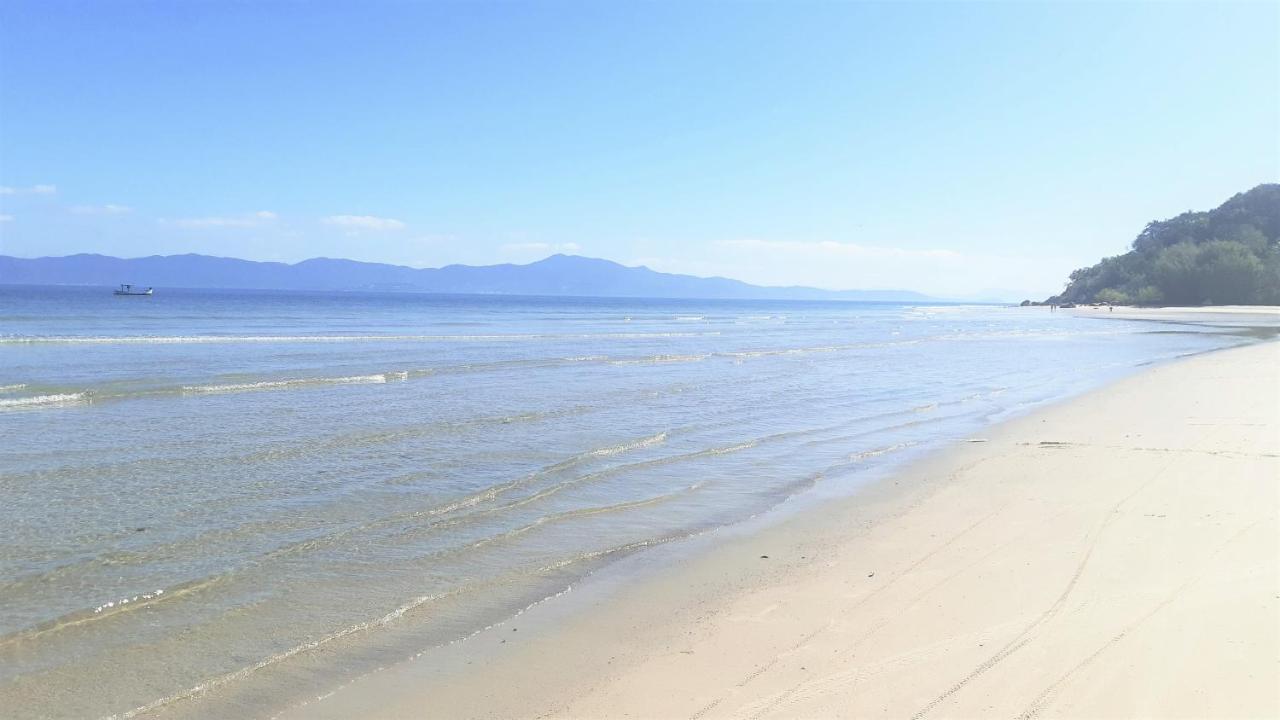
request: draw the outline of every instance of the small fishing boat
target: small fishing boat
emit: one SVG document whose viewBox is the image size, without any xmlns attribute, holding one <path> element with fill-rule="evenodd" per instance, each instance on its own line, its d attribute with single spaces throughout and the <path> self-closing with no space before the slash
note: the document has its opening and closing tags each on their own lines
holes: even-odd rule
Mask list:
<svg viewBox="0 0 1280 720">
<path fill-rule="evenodd" d="M 129 284 L 121 284 L 119 288 L 114 291 L 114 295 L 121 296 L 149 296 L 153 295 L 153 288 L 149 287 L 143 289 L 135 287 Z"/>
</svg>

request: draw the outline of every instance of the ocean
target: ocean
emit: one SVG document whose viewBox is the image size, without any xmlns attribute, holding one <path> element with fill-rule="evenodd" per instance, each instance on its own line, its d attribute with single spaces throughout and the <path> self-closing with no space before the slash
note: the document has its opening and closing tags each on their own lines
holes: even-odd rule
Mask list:
<svg viewBox="0 0 1280 720">
<path fill-rule="evenodd" d="M 154 297 L 113 297 L 109 289 L 0 286 L 0 713 L 7 717 L 94 718 L 178 714 L 259 717 L 407 654 L 452 642 L 557 594 L 617 559 L 773 512 L 814 492 L 850 494 L 924 452 L 982 433 L 991 423 L 1089 389 L 1144 365 L 1251 340 L 1223 329 L 1138 321 L 1107 321 L 1039 308 L 873 303 L 534 298 L 363 293 L 245 292 L 159 289 Z"/>
</svg>

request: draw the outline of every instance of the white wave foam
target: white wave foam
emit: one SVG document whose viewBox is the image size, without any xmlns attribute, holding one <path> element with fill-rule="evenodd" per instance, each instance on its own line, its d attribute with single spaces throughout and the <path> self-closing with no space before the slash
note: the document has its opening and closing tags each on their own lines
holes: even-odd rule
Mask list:
<svg viewBox="0 0 1280 720">
<path fill-rule="evenodd" d="M 205 693 L 214 688 L 228 684 L 270 666 L 348 636 L 391 624 L 408 612 L 427 603 L 461 592 L 466 585 L 440 594 L 420 596 L 396 608 L 382 617 L 356 624 L 306 643 L 269 656 L 253 664 L 211 679 L 190 688 L 172 694 L 125 712 L 109 716 L 106 720 L 125 720 L 149 713 L 172 703 Z"/>
<path fill-rule="evenodd" d="M 916 344 L 915 340 L 874 343 L 860 343 L 784 348 L 773 348 L 718 352 L 716 355 L 737 360 L 763 357 L 793 355 L 803 355 L 817 353 L 833 353 L 852 350 L 895 346 L 899 345 Z"/>
<path fill-rule="evenodd" d="M 850 460 L 855 462 L 913 447 L 921 443 L 912 441 L 900 443 L 889 446 L 873 449 L 852 454 L 848 456 Z"/>
<path fill-rule="evenodd" d="M 27 387 L 26 383 L 17 383 L 19 384 L 0 385 L 0 393 L 9 393 L 19 391 Z"/>
<path fill-rule="evenodd" d="M 202 394 L 211 394 L 266 390 L 309 386 L 384 383 L 390 380 L 407 380 L 408 372 L 402 371 L 367 375 L 336 377 L 302 378 L 240 383 L 182 386 L 183 393 Z"/>
<path fill-rule="evenodd" d="M 166 597 L 170 598 L 187 593 L 209 583 L 207 581 L 189 585 L 165 596 L 166 590 L 160 589 L 106 601 L 89 611 L 83 610 L 69 613 L 45 623 L 23 629 L 0 638 L 0 646 L 17 642 L 28 641 L 35 637 L 80 625 L 103 616 L 108 616 L 128 610 L 151 605 Z"/>
<path fill-rule="evenodd" d="M 668 434 L 664 431 L 649 437 L 627 443 L 617 445 L 593 450 L 587 453 L 588 456 L 597 457 L 605 457 L 614 455 L 659 444 L 665 442 Z"/>
<path fill-rule="evenodd" d="M 660 364 L 688 362 L 696 362 L 704 360 L 711 356 L 708 354 L 691 354 L 687 355 L 665 354 L 631 359 L 610 361 L 610 364 L 623 366 L 628 365 Z"/>
<path fill-rule="evenodd" d="M 461 342 L 602 339 L 636 339 L 714 336 L 720 332 L 632 332 L 626 333 L 545 334 L 432 335 L 246 335 L 230 336 L 208 335 L 178 336 L 10 336 L 0 337 L 0 344 L 78 344 L 101 345 L 134 344 L 225 344 L 248 343 L 327 343 L 385 341 L 416 342 Z"/>
<path fill-rule="evenodd" d="M 85 392 L 76 393 L 68 393 L 52 394 L 28 397 L 0 399 L 0 409 L 11 408 L 24 408 L 68 404 L 88 401 L 91 393 Z"/>
<path fill-rule="evenodd" d="M 93 610 L 93 614 L 99 614 L 119 606 L 127 605 L 132 602 L 136 603 L 157 598 L 164 594 L 164 589 L 158 589 L 149 593 L 144 593 L 133 596 L 107 602 L 97 607 Z"/>
<path fill-rule="evenodd" d="M 758 444 L 758 440 L 754 440 L 731 446 L 716 448 L 706 451 L 710 455 L 722 455 L 749 449 L 756 447 Z"/>
</svg>

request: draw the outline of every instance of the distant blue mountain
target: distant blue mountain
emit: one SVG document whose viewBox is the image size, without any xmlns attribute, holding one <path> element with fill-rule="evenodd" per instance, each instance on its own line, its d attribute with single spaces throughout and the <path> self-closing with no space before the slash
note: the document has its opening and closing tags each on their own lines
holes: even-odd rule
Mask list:
<svg viewBox="0 0 1280 720">
<path fill-rule="evenodd" d="M 706 278 L 657 272 L 644 267 L 629 267 L 607 260 L 557 254 L 527 265 L 504 264 L 485 266 L 454 265 L 425 269 L 341 259 L 315 258 L 292 264 L 252 261 L 192 254 L 124 259 L 94 254 L 80 254 L 62 257 L 20 258 L 0 255 L 0 284 L 111 286 L 127 282 L 138 286 L 243 289 L 398 291 L 431 293 L 715 299 L 787 299 L 887 301 L 925 301 L 933 298 L 906 290 L 865 290 L 831 291 L 802 287 L 763 287 L 721 277 Z"/>
</svg>

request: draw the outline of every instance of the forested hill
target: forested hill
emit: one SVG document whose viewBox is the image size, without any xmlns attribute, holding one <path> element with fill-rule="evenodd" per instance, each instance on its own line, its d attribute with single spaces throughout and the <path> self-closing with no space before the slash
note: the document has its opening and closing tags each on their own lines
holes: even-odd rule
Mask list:
<svg viewBox="0 0 1280 720">
<path fill-rule="evenodd" d="M 1216 209 L 1205 212 L 1187 212 L 1168 220 L 1151 222 L 1134 241 L 1130 252 L 1102 260 L 1096 265 L 1074 271 L 1064 292 L 1049 302 L 1097 302 L 1180 305 L 1225 304 L 1280 304 L 1280 184 L 1263 184 L 1231 198 Z"/>
<path fill-rule="evenodd" d="M 0 284 L 57 285 L 61 284 L 111 286 L 125 281 L 139 286 L 244 289 L 397 291 L 435 293 L 670 298 L 832 300 L 915 302 L 933 300 L 919 293 L 901 290 L 864 290 L 832 291 L 802 287 L 763 287 L 721 277 L 706 278 L 657 272 L 644 267 L 629 267 L 603 259 L 556 255 L 527 265 L 451 266 L 424 269 L 319 257 L 293 264 L 193 255 L 155 256 L 129 259 L 83 254 L 63 257 L 17 258 L 0 255 Z"/>
</svg>

